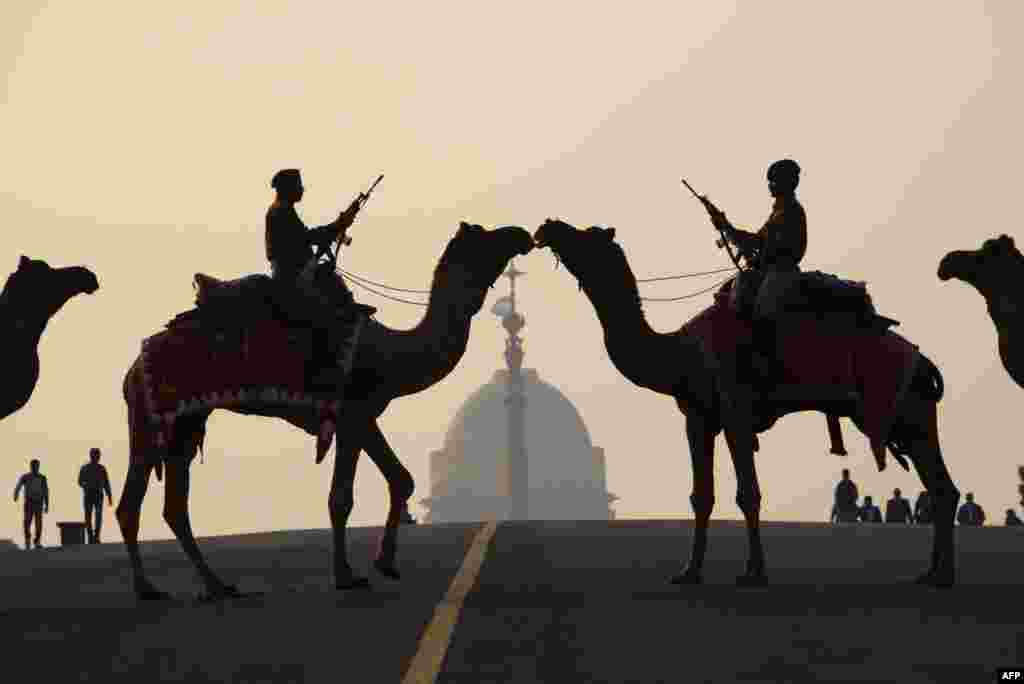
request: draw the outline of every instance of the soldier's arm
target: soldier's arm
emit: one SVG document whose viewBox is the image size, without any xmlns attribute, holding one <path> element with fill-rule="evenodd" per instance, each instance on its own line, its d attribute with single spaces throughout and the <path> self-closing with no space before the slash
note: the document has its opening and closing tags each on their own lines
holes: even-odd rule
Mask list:
<svg viewBox="0 0 1024 684">
<path fill-rule="evenodd" d="M 26 476 L 22 475 L 17 482 L 14 492 L 14 501 L 17 502 L 19 496 L 19 492 L 25 484 L 25 477 Z"/>
<path fill-rule="evenodd" d="M 80 469 L 80 471 L 78 479 L 78 483 L 81 487 L 85 488 L 85 478 L 86 466 L 83 465 Z"/>
<path fill-rule="evenodd" d="M 101 466 L 101 472 L 103 480 L 103 486 L 107 495 L 108 499 L 112 498 L 112 494 L 108 474 L 105 468 Z"/>
<path fill-rule="evenodd" d="M 360 206 L 357 199 L 332 222 L 313 229 L 323 240 L 332 240 L 345 230 L 352 225 L 359 210 Z"/>
<path fill-rule="evenodd" d="M 730 240 L 743 249 L 761 249 L 763 240 L 760 234 L 740 229 L 728 224 L 725 229 L 725 231 Z"/>
<path fill-rule="evenodd" d="M 45 476 L 40 476 L 42 477 L 43 499 L 44 506 L 48 509 L 49 507 L 49 493 L 48 484 L 47 480 Z"/>
</svg>

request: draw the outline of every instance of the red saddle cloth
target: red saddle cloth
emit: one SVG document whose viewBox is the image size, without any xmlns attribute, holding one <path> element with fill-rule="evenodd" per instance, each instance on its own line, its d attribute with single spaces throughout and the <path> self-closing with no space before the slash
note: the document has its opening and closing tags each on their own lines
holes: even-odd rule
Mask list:
<svg viewBox="0 0 1024 684">
<path fill-rule="evenodd" d="M 169 428 L 178 417 L 205 410 L 243 405 L 252 407 L 282 405 L 306 407 L 319 413 L 321 418 L 336 420 L 339 404 L 338 399 L 310 394 L 306 386 L 306 362 L 310 352 L 309 334 L 287 328 L 274 319 L 251 323 L 243 329 L 217 334 L 199 326 L 185 325 L 172 327 L 144 340 L 142 347 L 142 370 L 147 410 L 151 423 L 164 426 L 163 438 L 170 438 Z"/>
<path fill-rule="evenodd" d="M 837 393 L 843 391 L 856 392 L 864 430 L 880 466 L 884 461 L 884 450 L 894 418 L 907 391 L 919 358 L 918 347 L 892 331 L 881 333 L 858 330 L 852 326 L 824 325 L 812 318 L 805 318 L 787 326 L 777 348 L 782 376 L 778 383 L 785 386 L 787 397 L 806 388 L 806 399 L 813 402 L 815 393 L 826 387 Z M 717 358 L 735 352 L 738 346 L 752 343 L 752 326 L 728 306 L 728 285 L 716 294 L 714 303 L 684 325 L 682 332 L 699 337 L 708 353 Z"/>
</svg>

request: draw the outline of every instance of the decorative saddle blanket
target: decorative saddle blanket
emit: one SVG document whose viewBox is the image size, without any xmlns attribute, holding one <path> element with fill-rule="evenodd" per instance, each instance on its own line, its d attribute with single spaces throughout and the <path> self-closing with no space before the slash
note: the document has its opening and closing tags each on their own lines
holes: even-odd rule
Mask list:
<svg viewBox="0 0 1024 684">
<path fill-rule="evenodd" d="M 311 333 L 286 327 L 275 320 L 264 320 L 241 329 L 233 334 L 218 333 L 213 335 L 198 326 L 171 328 L 145 339 L 142 346 L 142 371 L 147 393 L 147 406 L 152 422 L 172 423 L 177 417 L 215 408 L 243 405 L 292 405 L 315 409 L 325 416 L 337 417 L 341 387 L 337 396 L 314 395 L 306 386 L 306 364 L 312 349 Z M 349 331 L 339 364 L 346 375 L 351 371 L 360 332 L 366 319 L 360 315 Z"/>
<path fill-rule="evenodd" d="M 814 401 L 816 388 L 832 388 L 833 393 L 844 390 L 857 397 L 859 417 L 877 459 L 884 461 L 884 452 L 893 420 L 905 396 L 919 359 L 918 347 L 893 331 L 865 332 L 855 328 L 823 325 L 808 316 L 788 326 L 777 347 L 782 373 L 780 381 L 789 390 L 806 388 L 808 401 Z M 715 295 L 715 303 L 686 323 L 681 332 L 700 337 L 711 364 L 717 364 L 720 358 L 738 353 L 739 347 L 752 344 L 752 326 L 727 304 L 730 283 Z"/>
<path fill-rule="evenodd" d="M 327 420 L 336 424 L 343 400 L 343 388 L 329 395 L 315 394 L 307 386 L 307 364 L 313 349 L 312 332 L 307 328 L 292 326 L 273 317 L 272 282 L 268 277 L 258 275 L 225 282 L 197 273 L 197 303 L 203 308 L 186 312 L 168 323 L 167 329 L 144 340 L 142 346 L 141 367 L 149 422 L 160 428 L 159 441 L 170 440 L 172 427 L 177 418 L 215 409 L 242 406 L 252 409 L 279 406 L 301 407 L 317 414 L 322 425 Z M 373 308 L 357 306 L 355 314 L 338 321 L 344 328 L 338 363 L 346 378 L 350 374 L 362 331 Z"/>
</svg>

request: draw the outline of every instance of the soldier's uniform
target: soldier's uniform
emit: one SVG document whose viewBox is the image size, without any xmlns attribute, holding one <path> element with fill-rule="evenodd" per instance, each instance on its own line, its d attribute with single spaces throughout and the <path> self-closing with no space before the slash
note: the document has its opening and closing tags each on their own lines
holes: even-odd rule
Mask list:
<svg viewBox="0 0 1024 684">
<path fill-rule="evenodd" d="M 782 160 L 772 164 L 768 171 L 769 186 L 775 197 L 771 213 L 761 229 L 755 233 L 736 229 L 722 215 L 719 226 L 748 258 L 749 269 L 740 273 L 732 292 L 732 302 L 739 314 L 754 321 L 754 348 L 748 358 L 764 380 L 772 378 L 778 370 L 775 350 L 778 320 L 800 279 L 800 262 L 806 253 L 807 243 L 806 213 L 794 194 L 799 181 L 799 166 L 791 160 Z"/>
<path fill-rule="evenodd" d="M 732 228 L 734 240 L 744 246 L 750 245 L 758 249 L 758 257 L 753 265 L 754 270 L 740 287 L 751 290 L 737 294 L 741 312 L 758 320 L 774 320 L 784 307 L 785 300 L 798 280 L 800 272 L 799 264 L 807 250 L 807 223 L 804 209 L 794 196 L 776 198 L 771 213 L 762 228 L 756 234 Z"/>
<path fill-rule="evenodd" d="M 279 303 L 288 319 L 313 326 L 323 326 L 334 320 L 337 307 L 314 284 L 315 264 L 311 248 L 317 242 L 323 242 L 333 230 L 331 225 L 308 229 L 296 213 L 294 207 L 274 203 L 267 212 L 265 237 L 267 258 L 271 265 L 272 275 L 278 286 Z"/>
<path fill-rule="evenodd" d="M 299 217 L 291 203 L 281 202 L 279 198 L 267 211 L 265 223 L 265 239 L 266 255 L 271 264 L 277 309 L 290 323 L 308 326 L 313 330 L 313 356 L 307 367 L 307 382 L 327 390 L 335 389 L 343 378 L 337 362 L 342 339 L 342 318 L 353 315 L 351 294 L 346 288 L 344 301 L 334 302 L 314 283 L 317 263 L 311 250 L 312 245 L 328 243 L 337 232 L 339 224 L 330 224 L 309 230 Z M 297 170 L 289 169 L 276 174 L 271 184 L 277 191 L 298 189 L 301 197 L 301 179 Z M 348 209 L 353 212 L 350 221 L 358 207 Z"/>
</svg>

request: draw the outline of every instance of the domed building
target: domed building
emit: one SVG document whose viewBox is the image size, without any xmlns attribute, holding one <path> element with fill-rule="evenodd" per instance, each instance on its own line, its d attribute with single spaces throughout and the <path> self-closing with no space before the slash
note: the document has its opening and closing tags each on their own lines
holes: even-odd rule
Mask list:
<svg viewBox="0 0 1024 684">
<path fill-rule="evenodd" d="M 508 368 L 496 370 L 490 381 L 472 394 L 456 413 L 445 435 L 443 447 L 430 454 L 430 497 L 420 501 L 429 511 L 423 521 L 430 523 L 490 520 L 614 519 L 610 504 L 617 498 L 607 492 L 604 450 L 594 445 L 578 411 L 559 389 L 541 379 L 536 369 L 521 369 L 523 353 L 518 333 L 526 321 L 515 309 L 514 278 L 522 274 L 512 266 L 506 274 L 512 283 L 512 294 L 499 300 L 492 310 L 509 332 L 505 355 Z"/>
</svg>

